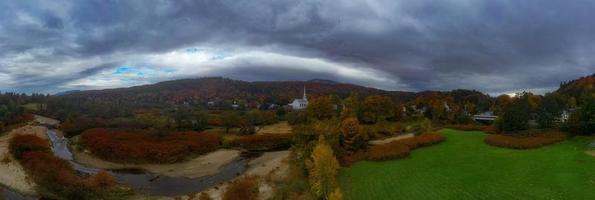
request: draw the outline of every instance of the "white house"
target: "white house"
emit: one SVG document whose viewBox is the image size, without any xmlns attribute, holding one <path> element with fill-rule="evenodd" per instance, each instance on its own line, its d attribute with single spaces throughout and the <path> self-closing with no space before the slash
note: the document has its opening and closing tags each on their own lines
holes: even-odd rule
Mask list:
<svg viewBox="0 0 595 200">
<path fill-rule="evenodd" d="M 295 110 L 299 110 L 307 108 L 308 104 L 308 98 L 307 100 L 306 89 L 304 85 L 304 93 L 302 99 L 294 99 L 292 103 L 288 104 Z"/>
</svg>

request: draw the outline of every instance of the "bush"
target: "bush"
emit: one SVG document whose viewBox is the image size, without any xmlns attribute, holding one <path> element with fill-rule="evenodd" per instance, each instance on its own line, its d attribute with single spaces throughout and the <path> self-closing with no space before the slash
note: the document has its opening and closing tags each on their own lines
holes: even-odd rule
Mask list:
<svg viewBox="0 0 595 200">
<path fill-rule="evenodd" d="M 253 135 L 243 136 L 239 138 L 233 140 L 228 143 L 234 147 L 239 147 L 244 148 L 248 150 L 268 150 L 289 147 L 291 144 L 292 134 L 264 134 L 262 135 Z"/>
<path fill-rule="evenodd" d="M 162 135 L 155 134 L 144 130 L 132 129 L 115 129 L 97 128 L 85 131 L 82 135 L 81 140 L 81 144 L 88 149 L 95 155 L 103 159 L 117 162 L 150 163 L 168 163 L 177 162 L 182 160 L 193 154 L 202 154 L 219 149 L 221 141 L 219 136 L 213 133 L 183 132 L 166 133 Z"/>
<path fill-rule="evenodd" d="M 497 134 L 489 135 L 484 139 L 485 143 L 495 146 L 516 149 L 531 149 L 541 147 L 546 145 L 560 142 L 566 139 L 567 135 L 565 133 L 557 132 L 546 132 L 548 133 L 543 133 L 526 135 L 522 136 L 514 135 L 507 135 Z"/>
<path fill-rule="evenodd" d="M 56 195 L 58 199 L 95 199 L 99 197 L 107 199 L 117 191 L 116 184 L 110 174 L 106 172 L 101 172 L 94 176 L 82 176 L 77 174 L 68 161 L 58 158 L 49 151 L 50 147 L 48 142 L 43 139 L 33 135 L 16 135 L 11 139 L 10 144 L 11 152 L 18 160 L 25 170 L 42 189 L 52 195 Z"/>
<path fill-rule="evenodd" d="M 369 148 L 368 151 L 367 158 L 374 161 L 381 160 L 395 159 L 404 158 L 408 156 L 411 150 L 422 147 L 431 145 L 436 144 L 443 141 L 446 138 L 440 134 L 436 133 L 425 133 L 414 137 L 408 138 L 391 142 L 386 144 L 376 145 Z"/>
<path fill-rule="evenodd" d="M 408 156 L 410 152 L 410 148 L 406 145 L 397 141 L 396 141 L 389 143 L 380 145 L 376 145 L 369 148 L 367 158 L 370 160 L 380 161 L 381 160 L 387 160 L 391 159 L 404 158 Z"/>
<path fill-rule="evenodd" d="M 454 125 L 450 125 L 446 127 L 449 128 L 465 131 L 485 131 L 489 126 L 484 125 L 472 124 L 458 124 Z"/>
<path fill-rule="evenodd" d="M 402 139 L 403 140 L 396 141 L 406 145 L 412 150 L 421 147 L 429 146 L 444 141 L 445 137 L 438 133 L 425 133 L 414 137 Z"/>
<path fill-rule="evenodd" d="M 17 159 L 22 159 L 23 153 L 32 151 L 47 152 L 51 151 L 48 141 L 34 135 L 19 135 L 15 135 L 10 141 L 9 144 L 10 153 Z"/>
<path fill-rule="evenodd" d="M 200 194 L 198 198 L 200 200 L 212 200 L 212 199 L 207 193 L 203 192 L 201 193 Z"/>
<path fill-rule="evenodd" d="M 223 200 L 254 200 L 258 199 L 258 182 L 256 178 L 249 176 L 244 177 L 240 178 L 229 185 L 226 190 L 223 196 Z"/>
</svg>

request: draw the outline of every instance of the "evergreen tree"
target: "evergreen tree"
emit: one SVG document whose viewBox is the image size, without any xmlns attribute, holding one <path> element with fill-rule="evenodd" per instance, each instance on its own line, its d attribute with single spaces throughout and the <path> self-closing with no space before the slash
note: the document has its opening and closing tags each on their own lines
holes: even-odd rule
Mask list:
<svg viewBox="0 0 595 200">
<path fill-rule="evenodd" d="M 520 94 L 520 97 L 515 99 L 505 110 L 502 117 L 500 124 L 500 130 L 505 131 L 516 131 L 525 130 L 529 128 L 530 113 L 529 100 L 529 93 Z"/>
<path fill-rule="evenodd" d="M 557 100 L 556 96 L 553 94 L 549 93 L 544 96 L 544 97 L 539 106 L 537 114 L 537 121 L 540 127 L 543 128 L 553 128 L 558 126 L 558 120 L 561 114 L 561 107 Z"/>
</svg>

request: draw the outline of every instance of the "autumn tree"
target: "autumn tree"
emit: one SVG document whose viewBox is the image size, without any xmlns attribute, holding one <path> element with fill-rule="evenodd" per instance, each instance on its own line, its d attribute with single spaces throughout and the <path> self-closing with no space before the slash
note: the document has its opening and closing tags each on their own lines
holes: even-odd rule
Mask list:
<svg viewBox="0 0 595 200">
<path fill-rule="evenodd" d="M 363 103 L 364 112 L 363 110 L 365 121 L 375 123 L 380 120 L 384 120 L 394 115 L 393 110 L 394 105 L 392 100 L 390 97 L 378 95 L 367 96 Z"/>
<path fill-rule="evenodd" d="M 351 95 L 344 99 L 343 103 L 344 107 L 344 108 L 341 113 L 341 118 L 343 119 L 351 117 L 354 117 L 359 119 L 362 115 L 361 102 L 359 95 L 356 93 L 352 93 Z"/>
<path fill-rule="evenodd" d="M 495 114 L 500 115 L 502 114 L 507 107 L 507 106 L 511 104 L 513 100 L 512 99 L 509 95 L 504 94 L 499 96 L 498 96 L 495 101 L 493 107 L 492 105 L 492 110 Z"/>
<path fill-rule="evenodd" d="M 322 119 L 328 119 L 333 117 L 334 113 L 333 105 L 332 102 L 332 98 L 329 96 L 322 96 L 314 98 L 309 102 L 307 109 L 308 115 L 309 116 L 313 118 L 321 120 Z"/>
<path fill-rule="evenodd" d="M 309 172 L 309 180 L 312 192 L 317 198 L 322 199 L 327 199 L 336 187 L 338 186 L 336 178 L 339 169 L 339 165 L 334 154 L 332 149 L 327 143 L 323 135 L 321 135 L 317 143 L 312 152 L 311 157 L 311 164 Z"/>
<path fill-rule="evenodd" d="M 404 105 L 403 105 L 400 103 L 396 103 L 393 107 L 393 119 L 394 121 L 398 121 L 402 119 L 403 118 L 405 114 Z"/>
<path fill-rule="evenodd" d="M 364 148 L 366 144 L 361 134 L 362 130 L 362 127 L 361 127 L 357 118 L 352 117 L 344 120 L 341 124 L 341 130 L 343 141 L 343 145 L 345 149 L 350 150 L 355 150 L 359 149 Z"/>
<path fill-rule="evenodd" d="M 229 134 L 229 129 L 237 127 L 239 127 L 241 124 L 242 119 L 238 112 L 229 111 L 228 112 L 224 112 L 219 116 L 221 120 L 223 128 L 224 126 L 227 134 L 228 132 Z"/>
</svg>

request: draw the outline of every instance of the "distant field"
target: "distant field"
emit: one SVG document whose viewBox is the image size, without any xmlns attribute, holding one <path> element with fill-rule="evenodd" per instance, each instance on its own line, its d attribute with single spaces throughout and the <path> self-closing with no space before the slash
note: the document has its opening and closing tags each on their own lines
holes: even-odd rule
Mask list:
<svg viewBox="0 0 595 200">
<path fill-rule="evenodd" d="M 443 199 L 493 199 L 497 200 L 502 199 L 595 199 L 595 157 L 588 156 L 584 152 L 594 137 L 576 137 L 561 143 L 533 150 L 514 150 L 498 148 L 486 145 L 483 141 L 485 135 L 481 132 L 467 132 L 448 129 L 439 131 L 447 136 L 447 140 L 435 146 L 415 150 L 408 159 L 379 162 L 361 162 L 342 170 L 339 179 L 342 187 L 348 199 L 356 200 L 363 199 L 404 199 L 411 200 L 426 199 L 430 200 Z"/>
</svg>

